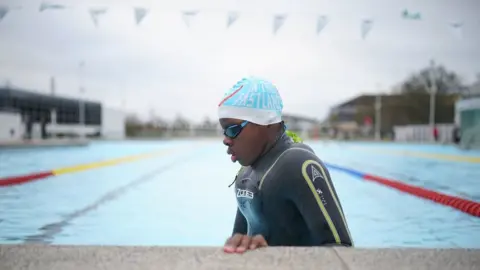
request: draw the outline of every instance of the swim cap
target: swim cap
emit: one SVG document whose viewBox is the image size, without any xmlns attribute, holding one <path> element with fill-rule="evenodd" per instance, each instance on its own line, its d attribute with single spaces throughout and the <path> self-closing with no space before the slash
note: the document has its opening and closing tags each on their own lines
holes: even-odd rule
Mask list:
<svg viewBox="0 0 480 270">
<path fill-rule="evenodd" d="M 219 118 L 231 118 L 245 120 L 260 125 L 266 125 L 280 123 L 282 119 L 283 102 L 277 89 L 271 82 L 255 77 L 248 77 L 250 78 L 245 78 L 236 83 L 232 88 L 227 91 L 218 106 L 218 114 Z"/>
</svg>

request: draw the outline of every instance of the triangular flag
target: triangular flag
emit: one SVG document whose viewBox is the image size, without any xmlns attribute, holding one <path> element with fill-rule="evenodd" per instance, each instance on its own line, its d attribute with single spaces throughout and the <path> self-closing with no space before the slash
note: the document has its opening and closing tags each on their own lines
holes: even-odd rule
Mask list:
<svg viewBox="0 0 480 270">
<path fill-rule="evenodd" d="M 319 34 L 325 27 L 328 23 L 329 19 L 328 17 L 324 15 L 321 15 L 317 17 L 316 33 Z"/>
<path fill-rule="evenodd" d="M 273 19 L 273 34 L 275 35 L 278 30 L 282 27 L 287 17 L 286 15 L 275 15 Z"/>
<path fill-rule="evenodd" d="M 96 27 L 98 27 L 98 21 L 100 16 L 106 14 L 107 10 L 107 8 L 90 8 L 89 11 L 90 15 L 95 26 Z"/>
<path fill-rule="evenodd" d="M 198 11 L 186 11 L 182 12 L 182 19 L 183 19 L 185 23 L 188 28 L 190 27 L 191 21 L 198 13 Z"/>
<path fill-rule="evenodd" d="M 144 18 L 147 14 L 148 13 L 148 9 L 141 7 L 135 7 L 134 10 L 135 19 L 136 25 L 139 25 Z"/>
<path fill-rule="evenodd" d="M 421 20 L 421 13 L 419 12 L 415 12 L 417 13 L 410 12 L 406 9 L 402 12 L 402 16 L 404 19 L 415 20 Z"/>
<path fill-rule="evenodd" d="M 66 7 L 66 6 L 58 4 L 54 4 L 47 2 L 43 2 L 40 4 L 39 11 L 40 12 L 42 12 L 49 9 L 57 9 L 55 10 L 61 9 L 65 9 Z"/>
<path fill-rule="evenodd" d="M 238 19 L 239 15 L 239 13 L 237 12 L 229 12 L 227 16 L 227 29 Z"/>
<path fill-rule="evenodd" d="M 461 39 L 463 35 L 463 23 L 461 22 L 450 22 L 449 25 L 451 29 L 457 37 Z"/>
<path fill-rule="evenodd" d="M 9 7 L 5 6 L 0 6 L 0 23 L 4 17 L 5 18 L 9 11 L 10 11 Z"/>
<path fill-rule="evenodd" d="M 362 21 L 361 26 L 361 33 L 362 39 L 365 39 L 368 34 L 372 28 L 373 26 L 373 20 L 367 19 L 366 19 Z"/>
</svg>

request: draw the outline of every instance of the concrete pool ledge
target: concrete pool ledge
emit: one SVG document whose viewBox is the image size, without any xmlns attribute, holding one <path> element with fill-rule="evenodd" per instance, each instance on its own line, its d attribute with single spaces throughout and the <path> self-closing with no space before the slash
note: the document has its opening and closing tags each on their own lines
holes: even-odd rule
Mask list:
<svg viewBox="0 0 480 270">
<path fill-rule="evenodd" d="M 327 248 L 274 247 L 248 252 L 242 255 L 236 254 L 224 254 L 221 248 L 203 247 L 158 247 L 78 246 L 27 244 L 23 245 L 0 245 L 0 270 L 7 270 L 33 269 L 38 270 L 85 270 L 100 269 L 104 270 L 163 269 L 270 269 L 329 269 L 353 270 L 360 269 L 364 270 L 377 269 L 383 270 L 404 269 L 460 270 L 480 269 L 480 249 L 475 250 L 461 249 L 393 249 Z"/>
</svg>

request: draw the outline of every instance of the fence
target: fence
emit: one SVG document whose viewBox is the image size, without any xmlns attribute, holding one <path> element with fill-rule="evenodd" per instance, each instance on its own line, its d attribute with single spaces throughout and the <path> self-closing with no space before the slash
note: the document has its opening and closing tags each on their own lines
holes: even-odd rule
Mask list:
<svg viewBox="0 0 480 270">
<path fill-rule="evenodd" d="M 431 125 L 407 125 L 405 126 L 394 126 L 394 137 L 395 141 L 412 142 L 429 142 L 434 141 L 433 133 Z M 438 130 L 438 141 L 443 142 L 453 142 L 453 134 L 455 126 L 454 124 L 438 124 L 436 126 Z"/>
</svg>

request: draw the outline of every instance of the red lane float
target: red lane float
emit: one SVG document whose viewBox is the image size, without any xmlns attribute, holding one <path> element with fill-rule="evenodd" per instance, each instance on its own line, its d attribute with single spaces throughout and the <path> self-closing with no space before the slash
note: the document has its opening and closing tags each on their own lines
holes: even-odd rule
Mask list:
<svg viewBox="0 0 480 270">
<path fill-rule="evenodd" d="M 365 180 L 378 183 L 395 189 L 421 198 L 427 199 L 436 203 L 451 207 L 473 216 L 480 217 L 480 203 L 466 199 L 430 190 L 398 181 L 378 176 L 368 174 L 347 168 L 331 164 L 325 164 L 331 169 L 342 171 Z M 49 171 L 21 176 L 17 176 L 4 178 L 0 178 L 0 186 L 9 186 L 16 185 L 33 181 L 53 176 L 55 175 L 54 171 Z"/>
<path fill-rule="evenodd" d="M 43 172 L 26 175 L 20 176 L 16 176 L 4 178 L 0 178 L 0 186 L 9 186 L 21 184 L 41 179 L 49 177 L 54 175 L 52 171 L 46 171 L 48 172 Z"/>
<path fill-rule="evenodd" d="M 367 174 L 363 175 L 363 179 L 381 184 L 412 195 L 422 198 L 447 206 L 451 207 L 476 217 L 480 217 L 480 203 L 459 197 L 453 196 L 430 190 L 420 187 L 411 185 L 394 180 L 389 179 L 373 175 Z"/>
</svg>

